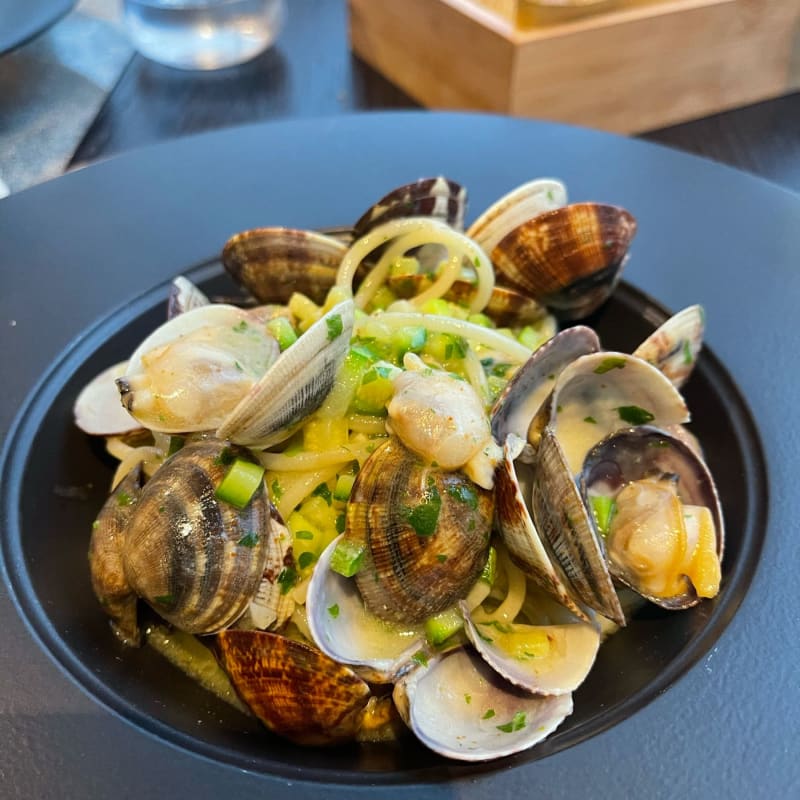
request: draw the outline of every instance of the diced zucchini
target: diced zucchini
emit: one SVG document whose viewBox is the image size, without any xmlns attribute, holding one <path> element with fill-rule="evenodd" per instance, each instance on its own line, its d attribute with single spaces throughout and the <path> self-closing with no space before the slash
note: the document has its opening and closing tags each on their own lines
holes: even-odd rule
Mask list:
<svg viewBox="0 0 800 800">
<path fill-rule="evenodd" d="M 604 538 L 608 534 L 611 521 L 616 512 L 616 503 L 613 497 L 602 495 L 592 495 L 590 498 L 590 505 L 599 532 Z"/>
<path fill-rule="evenodd" d="M 425 630 L 427 639 L 432 645 L 436 646 L 441 644 L 461 629 L 464 623 L 463 618 L 459 610 L 455 608 L 450 608 L 427 619 L 425 623 Z"/>
<path fill-rule="evenodd" d="M 249 503 L 263 481 L 264 466 L 237 458 L 230 466 L 215 493 L 218 498 L 239 508 L 245 508 Z"/>
<path fill-rule="evenodd" d="M 363 565 L 366 549 L 364 545 L 352 541 L 346 538 L 342 538 L 337 544 L 331 557 L 330 565 L 332 570 L 345 577 L 352 577 L 360 570 Z"/>
<path fill-rule="evenodd" d="M 333 493 L 334 499 L 339 501 L 346 502 L 349 498 L 355 478 L 355 475 L 349 474 L 343 474 L 338 476 L 336 484 Z"/>
<path fill-rule="evenodd" d="M 267 322 L 266 327 L 267 332 L 275 338 L 279 345 L 281 352 L 285 350 L 297 340 L 297 334 L 288 319 L 282 316 L 277 316 Z"/>
</svg>

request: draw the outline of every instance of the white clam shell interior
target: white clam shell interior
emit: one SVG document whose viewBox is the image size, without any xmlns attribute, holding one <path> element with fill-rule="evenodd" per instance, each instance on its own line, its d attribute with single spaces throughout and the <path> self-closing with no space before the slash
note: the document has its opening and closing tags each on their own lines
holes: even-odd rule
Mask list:
<svg viewBox="0 0 800 800">
<path fill-rule="evenodd" d="M 554 731 L 572 711 L 573 706 L 571 694 L 553 696 L 535 695 L 516 688 L 489 667 L 473 650 L 461 649 L 429 662 L 428 666 L 419 666 L 399 681 L 394 690 L 395 702 L 416 736 L 429 748 L 447 757 L 467 761 L 482 761 L 509 755 L 528 748 L 541 741 Z"/>
<path fill-rule="evenodd" d="M 78 396 L 73 409 L 76 425 L 86 433 L 93 435 L 114 435 L 126 433 L 141 428 L 140 423 L 122 406 L 118 387 L 114 380 L 126 373 L 128 362 L 124 361 L 114 365 L 104 370 L 85 386 Z"/>
<path fill-rule="evenodd" d="M 309 584 L 306 600 L 307 621 L 313 638 L 319 649 L 340 663 L 367 668 L 369 679 L 378 682 L 391 682 L 413 663 L 410 658 L 425 644 L 425 635 L 422 626 L 400 626 L 378 619 L 366 609 L 354 579 L 344 577 L 330 569 L 330 561 L 341 535 L 329 545 L 320 556 Z"/>
</svg>

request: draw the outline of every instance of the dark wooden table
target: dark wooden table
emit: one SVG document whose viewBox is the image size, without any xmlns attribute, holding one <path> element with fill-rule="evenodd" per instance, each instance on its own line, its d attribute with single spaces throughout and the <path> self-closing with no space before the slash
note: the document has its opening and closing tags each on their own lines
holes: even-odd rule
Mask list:
<svg viewBox="0 0 800 800">
<path fill-rule="evenodd" d="M 135 55 L 72 158 L 72 166 L 159 141 L 221 127 L 283 118 L 324 116 L 362 110 L 417 108 L 416 102 L 350 53 L 348 46 L 346 0 L 290 0 L 288 22 L 276 45 L 257 59 L 242 66 L 210 73 L 178 71 L 154 63 Z M 642 134 L 642 138 L 701 155 L 751 172 L 800 192 L 800 92 L 784 97 L 664 129 Z"/>
</svg>

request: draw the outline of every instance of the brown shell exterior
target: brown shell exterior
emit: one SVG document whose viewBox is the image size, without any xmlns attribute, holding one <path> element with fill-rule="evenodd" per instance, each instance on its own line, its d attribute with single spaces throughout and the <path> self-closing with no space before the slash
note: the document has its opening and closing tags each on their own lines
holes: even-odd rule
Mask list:
<svg viewBox="0 0 800 800">
<path fill-rule="evenodd" d="M 276 227 L 249 229 L 230 238 L 223 248 L 222 263 L 237 283 L 247 288 L 261 303 L 287 303 L 294 292 L 301 292 L 319 304 L 323 303 L 328 291 L 334 283 L 339 264 L 348 247 L 336 239 L 310 231 Z"/>
<path fill-rule="evenodd" d="M 123 547 L 123 560 L 126 577 L 137 595 L 146 601 L 165 619 L 186 632 L 200 634 L 216 632 L 232 624 L 242 615 L 257 589 L 264 570 L 270 532 L 270 509 L 263 482 L 248 505 L 242 510 L 216 498 L 215 493 L 227 470 L 224 450 L 232 457 L 249 458 L 248 451 L 216 440 L 206 440 L 186 445 L 166 461 L 144 487 L 127 530 Z"/>
<path fill-rule="evenodd" d="M 123 566 L 122 545 L 126 529 L 133 515 L 141 490 L 141 463 L 127 474 L 106 501 L 93 525 L 88 557 L 93 590 L 102 607 L 111 620 L 111 627 L 117 637 L 125 644 L 137 646 L 141 643 L 141 634 L 137 620 L 137 598 L 126 577 Z"/>
<path fill-rule="evenodd" d="M 565 319 L 577 319 L 588 315 L 607 299 L 619 279 L 626 254 L 636 230 L 636 221 L 628 211 L 616 206 L 593 203 L 578 203 L 543 213 L 522 224 L 506 235 L 489 254 L 504 281 L 548 306 Z"/>
<path fill-rule="evenodd" d="M 367 552 L 364 565 L 355 578 L 365 604 L 379 618 L 404 623 L 418 623 L 447 608 L 465 596 L 478 577 L 487 559 L 494 506 L 494 494 L 479 487 L 460 472 L 450 472 L 425 464 L 394 438 L 390 438 L 367 459 L 357 477 L 348 502 L 345 537 L 366 544 Z M 435 529 L 431 535 L 420 535 L 409 520 L 409 513 L 429 501 L 435 489 L 441 502 Z M 475 503 L 465 502 L 461 497 L 474 498 Z"/>
<path fill-rule="evenodd" d="M 626 621 L 608 570 L 603 546 L 595 532 L 582 498 L 575 483 L 557 438 L 549 428 L 544 428 L 538 450 L 532 500 L 533 518 L 537 530 L 562 569 L 577 599 L 623 627 Z"/>
<path fill-rule="evenodd" d="M 240 697 L 270 730 L 301 745 L 327 745 L 352 740 L 358 732 L 371 693 L 368 685 L 351 670 L 310 646 L 279 635 L 265 632 L 229 630 L 217 635 L 217 648 L 220 661 Z"/>
<path fill-rule="evenodd" d="M 466 203 L 466 191 L 460 184 L 440 176 L 421 179 L 397 188 L 388 193 L 366 211 L 353 226 L 355 238 L 360 238 L 377 226 L 396 218 L 415 216 L 431 216 L 438 218 L 459 229 L 463 226 L 463 220 Z"/>
</svg>

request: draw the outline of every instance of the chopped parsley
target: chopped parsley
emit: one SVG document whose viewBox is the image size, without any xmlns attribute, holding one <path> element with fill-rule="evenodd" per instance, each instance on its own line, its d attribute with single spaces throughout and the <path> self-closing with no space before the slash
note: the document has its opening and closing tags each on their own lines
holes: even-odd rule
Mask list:
<svg viewBox="0 0 800 800">
<path fill-rule="evenodd" d="M 334 604 L 329 606 L 327 610 L 331 617 L 335 619 L 338 618 L 340 610 L 338 604 Z"/>
<path fill-rule="evenodd" d="M 592 416 L 586 416 L 583 421 L 587 423 L 596 424 L 597 424 L 597 420 Z"/>
<path fill-rule="evenodd" d="M 281 588 L 281 594 L 286 595 L 294 587 L 297 582 L 298 578 L 296 571 L 291 567 L 286 566 L 281 571 L 277 578 L 277 582 Z"/>
<path fill-rule="evenodd" d="M 441 553 L 436 555 L 436 560 L 440 563 L 445 563 L 449 557 L 445 554 Z"/>
<path fill-rule="evenodd" d="M 300 530 L 294 533 L 295 538 L 303 540 L 313 540 L 314 536 L 313 532 L 306 530 Z"/>
<path fill-rule="evenodd" d="M 493 718 L 496 714 L 495 710 L 491 708 L 490 708 L 483 714 L 482 719 L 485 719 L 484 720 Z"/>
<path fill-rule="evenodd" d="M 213 464 L 220 466 L 229 466 L 235 460 L 235 456 L 228 447 L 224 447 L 214 459 Z"/>
<path fill-rule="evenodd" d="M 465 484 L 448 485 L 447 491 L 449 495 L 458 501 L 467 505 L 472 510 L 476 510 L 478 505 L 478 499 L 476 491 L 471 487 Z"/>
<path fill-rule="evenodd" d="M 245 320 L 241 320 L 237 325 L 233 326 L 233 331 L 238 333 L 242 333 L 248 330 L 249 327 L 247 322 Z"/>
<path fill-rule="evenodd" d="M 153 600 L 159 605 L 166 606 L 174 604 L 175 600 L 174 595 L 170 594 L 165 595 L 157 596 Z"/>
<path fill-rule="evenodd" d="M 684 365 L 691 365 L 694 360 L 689 340 L 684 340 L 682 351 L 683 355 L 683 361 Z"/>
<path fill-rule="evenodd" d="M 426 654 L 423 650 L 419 650 L 412 656 L 412 660 L 424 667 L 428 667 L 428 658 Z"/>
<path fill-rule="evenodd" d="M 341 335 L 343 330 L 343 326 L 342 319 L 340 314 L 334 314 L 326 318 L 327 332 L 327 337 L 329 341 L 333 341 Z"/>
<path fill-rule="evenodd" d="M 521 730 L 526 726 L 526 714 L 523 712 L 517 712 L 510 722 L 496 726 L 498 730 L 507 733 L 509 733 Z"/>
<path fill-rule="evenodd" d="M 243 536 L 237 543 L 238 545 L 250 548 L 256 547 L 259 542 L 259 535 L 255 532 L 250 532 Z"/>
<path fill-rule="evenodd" d="M 278 479 L 276 477 L 272 482 L 270 487 L 271 493 L 273 497 L 276 501 L 281 499 L 283 492 L 283 490 Z"/>
<path fill-rule="evenodd" d="M 621 406 L 616 408 L 619 415 L 620 419 L 632 425 L 640 425 L 649 423 L 655 419 L 655 415 L 645 409 L 638 406 L 633 405 L 631 406 Z"/>
<path fill-rule="evenodd" d="M 326 483 L 321 483 L 312 491 L 312 495 L 322 497 L 325 501 L 329 507 L 332 503 L 332 494 L 330 489 Z"/>
<path fill-rule="evenodd" d="M 343 512 L 336 517 L 335 522 L 335 526 L 336 532 L 340 534 L 345 531 L 346 523 L 346 517 Z"/>
<path fill-rule="evenodd" d="M 418 536 L 431 536 L 436 532 L 441 506 L 441 497 L 436 486 L 429 483 L 425 499 L 413 508 L 404 508 L 405 519 L 414 529 Z"/>
<path fill-rule="evenodd" d="M 626 365 L 626 359 L 621 356 L 612 356 L 604 359 L 593 371 L 597 374 L 604 374 L 614 369 L 623 369 Z"/>
<path fill-rule="evenodd" d="M 168 457 L 179 451 L 183 447 L 185 442 L 185 438 L 181 436 L 170 436 L 168 451 L 167 455 Z"/>
<path fill-rule="evenodd" d="M 472 697 L 470 694 L 466 693 L 465 692 L 464 697 L 465 703 L 470 704 L 472 699 Z"/>
<path fill-rule="evenodd" d="M 126 492 L 122 491 L 117 495 L 117 504 L 121 507 L 130 506 L 134 501 L 133 497 Z"/>
<path fill-rule="evenodd" d="M 305 569 L 310 566 L 316 561 L 316 557 L 314 553 L 307 551 L 305 551 L 299 554 L 298 560 L 298 564 L 301 569 Z"/>
</svg>

